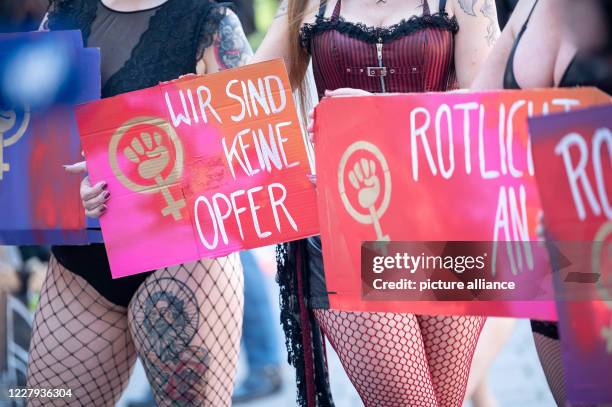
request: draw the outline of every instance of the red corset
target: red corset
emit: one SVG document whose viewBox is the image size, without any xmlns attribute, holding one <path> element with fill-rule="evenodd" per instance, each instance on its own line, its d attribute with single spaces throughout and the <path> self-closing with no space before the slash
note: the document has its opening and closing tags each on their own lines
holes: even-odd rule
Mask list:
<svg viewBox="0 0 612 407">
<path fill-rule="evenodd" d="M 457 88 L 454 60 L 454 34 L 459 30 L 455 17 L 449 18 L 444 9 L 446 0 L 440 1 L 440 13 L 431 14 L 426 0 L 423 5 L 423 15 L 416 16 L 389 27 L 368 27 L 359 23 L 346 22 L 340 15 L 341 0 L 338 0 L 332 16 L 328 18 L 323 17 L 325 9 L 323 4 L 314 24 L 305 24 L 301 31 L 302 46 L 307 49 L 312 57 L 313 71 L 319 97 L 326 91 L 344 87 L 356 88 L 375 93 L 397 93 L 439 91 L 444 91 Z"/>
</svg>

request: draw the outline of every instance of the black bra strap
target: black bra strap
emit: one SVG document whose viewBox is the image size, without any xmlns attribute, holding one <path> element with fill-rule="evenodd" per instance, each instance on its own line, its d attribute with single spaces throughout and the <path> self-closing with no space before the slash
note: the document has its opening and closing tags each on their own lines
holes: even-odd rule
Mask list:
<svg viewBox="0 0 612 407">
<path fill-rule="evenodd" d="M 447 12 L 445 11 L 447 0 L 440 0 L 439 5 L 439 12 L 440 14 L 444 14 Z"/>
<path fill-rule="evenodd" d="M 326 10 L 327 6 L 327 0 L 321 0 L 320 3 L 319 11 L 317 15 L 317 17 L 323 18 L 325 15 Z"/>
<path fill-rule="evenodd" d="M 428 2 L 428 0 L 423 0 L 422 9 L 423 7 L 423 15 L 425 16 L 429 16 L 430 14 L 430 10 Z"/>
<path fill-rule="evenodd" d="M 524 32 L 526 29 L 528 24 L 539 1 L 540 0 L 535 0 L 535 1 L 529 14 L 522 27 L 521 32 Z"/>
</svg>

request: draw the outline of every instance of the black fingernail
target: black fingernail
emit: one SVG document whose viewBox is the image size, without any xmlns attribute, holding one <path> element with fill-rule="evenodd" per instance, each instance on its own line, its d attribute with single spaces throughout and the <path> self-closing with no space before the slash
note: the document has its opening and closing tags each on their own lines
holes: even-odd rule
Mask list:
<svg viewBox="0 0 612 407">
<path fill-rule="evenodd" d="M 106 191 L 103 195 L 104 199 L 108 199 L 110 196 L 110 192 Z"/>
</svg>

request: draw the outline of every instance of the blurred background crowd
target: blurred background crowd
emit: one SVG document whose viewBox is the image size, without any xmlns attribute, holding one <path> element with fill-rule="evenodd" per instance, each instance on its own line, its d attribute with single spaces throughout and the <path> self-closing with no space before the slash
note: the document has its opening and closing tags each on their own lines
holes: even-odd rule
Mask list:
<svg viewBox="0 0 612 407">
<path fill-rule="evenodd" d="M 245 311 L 243 335 L 243 349 L 233 403 L 251 407 L 275 405 L 280 406 L 294 406 L 295 387 L 292 369 L 287 365 L 284 342 L 279 323 L 278 290 L 274 281 L 275 268 L 273 247 L 241 253 L 245 274 Z M 466 404 L 476 407 L 547 406 L 554 405 L 535 352 L 528 321 L 498 321 L 496 332 L 485 331 L 485 335 L 493 335 L 497 348 L 485 350 L 495 355 L 487 355 L 477 350 L 473 369 L 480 370 L 472 376 L 480 378 L 469 382 Z M 0 407 L 22 405 L 22 401 L 3 398 L 5 388 L 24 386 L 32 319 L 49 257 L 49 249 L 44 247 L 16 247 L 0 246 Z M 0 0 L 0 32 L 17 32 L 37 29 L 47 8 L 47 0 Z M 234 6 L 253 48 L 257 48 L 274 16 L 278 5 L 278 0 L 234 0 Z M 360 401 L 333 352 L 329 358 L 333 394 L 337 407 L 360 406 Z M 137 366 L 124 396 L 119 403 L 120 407 L 155 406 L 143 369 Z M 505 25 L 517 0 L 497 0 L 498 14 L 501 26 Z"/>
</svg>

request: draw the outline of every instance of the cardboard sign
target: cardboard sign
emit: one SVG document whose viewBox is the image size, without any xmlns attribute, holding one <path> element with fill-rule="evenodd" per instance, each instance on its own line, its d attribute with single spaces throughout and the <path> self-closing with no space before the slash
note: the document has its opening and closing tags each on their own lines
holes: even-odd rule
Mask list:
<svg viewBox="0 0 612 407">
<path fill-rule="evenodd" d="M 325 99 L 316 110 L 316 147 L 319 208 L 327 288 L 331 308 L 345 310 L 406 312 L 430 314 L 481 315 L 527 317 L 554 320 L 556 315 L 553 301 L 527 302 L 453 302 L 364 300 L 360 268 L 360 250 L 363 241 L 469 241 L 496 242 L 492 256 L 507 255 L 516 264 L 517 272 L 528 272 L 539 267 L 548 267 L 545 251 L 539 256 L 528 249 L 534 245 L 520 244 L 536 236 L 537 215 L 540 209 L 527 130 L 527 116 L 608 102 L 608 96 L 594 89 L 568 90 L 513 91 L 466 94 L 419 94 Z"/>
<path fill-rule="evenodd" d="M 34 109 L 23 105 L 7 110 L 0 110 L 0 244 L 28 245 L 33 244 L 83 244 L 101 241 L 102 237 L 97 222 L 86 220 L 79 195 L 81 177 L 68 174 L 62 166 L 82 160 L 80 142 L 73 105 L 68 103 L 55 103 L 50 108 Z M 0 47 L 5 50 L 4 44 L 25 49 L 29 46 L 36 47 L 40 41 L 50 44 L 61 43 L 63 47 L 72 49 L 72 61 L 77 67 L 75 81 L 80 84 L 73 92 L 77 104 L 100 98 L 100 58 L 99 49 L 83 49 L 79 31 L 59 32 L 49 32 L 10 34 L 0 36 Z M 15 78 L 16 82 L 24 78 Z"/>
<path fill-rule="evenodd" d="M 112 272 L 115 278 L 207 257 L 217 257 L 236 251 L 300 238 L 318 233 L 315 190 L 305 175 L 310 172 L 305 146 L 282 59 L 203 76 L 192 76 L 81 106 L 76 113 L 92 182 L 106 181 L 111 195 L 107 213 L 100 219 Z"/>
<path fill-rule="evenodd" d="M 600 297 L 600 301 L 584 302 L 558 302 L 558 313 L 568 398 L 573 403 L 593 405 L 612 403 L 612 390 L 609 371 L 612 362 L 612 107 L 608 106 L 571 113 L 529 120 L 529 125 L 533 138 L 536 176 L 544 210 L 547 238 L 563 246 L 563 242 L 570 242 L 574 245 L 579 244 L 587 250 L 577 260 L 565 253 L 571 263 L 580 263 L 585 271 L 596 277 L 589 281 Z M 553 266 L 559 270 L 558 260 L 552 256 Z"/>
</svg>

